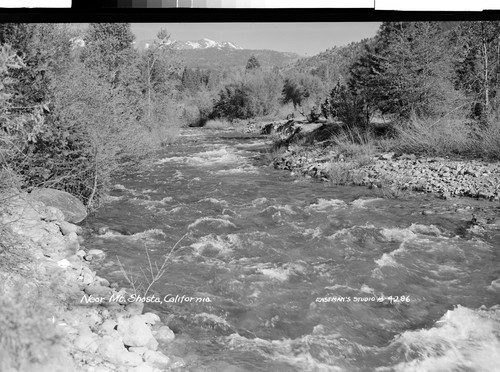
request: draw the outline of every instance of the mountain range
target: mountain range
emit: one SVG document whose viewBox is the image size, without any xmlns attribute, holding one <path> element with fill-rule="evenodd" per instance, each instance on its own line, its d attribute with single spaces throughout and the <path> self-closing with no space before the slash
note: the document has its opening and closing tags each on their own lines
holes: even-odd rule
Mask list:
<svg viewBox="0 0 500 372">
<path fill-rule="evenodd" d="M 252 55 L 258 59 L 261 65 L 266 68 L 279 67 L 289 64 L 299 59 L 299 55 L 295 53 L 281 52 L 269 50 L 256 50 L 246 49 L 234 43 L 227 41 L 216 41 L 206 38 L 199 40 L 191 41 L 171 40 L 168 44 L 176 50 L 182 61 L 188 68 L 214 69 L 238 67 L 245 67 L 248 60 Z M 151 40 L 135 41 L 135 47 L 139 50 L 147 49 L 154 42 Z"/>
</svg>

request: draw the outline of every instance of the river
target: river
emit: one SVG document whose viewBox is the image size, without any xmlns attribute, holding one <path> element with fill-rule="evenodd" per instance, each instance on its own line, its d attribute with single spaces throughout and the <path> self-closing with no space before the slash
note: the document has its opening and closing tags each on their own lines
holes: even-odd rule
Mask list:
<svg viewBox="0 0 500 372">
<path fill-rule="evenodd" d="M 98 274 L 130 288 L 120 272 L 118 259 L 133 275 L 149 269 L 146 249 L 152 262 L 162 263 L 164 257 L 182 237 L 169 259 L 166 274 L 153 286 L 152 293 L 165 302 L 146 306 L 159 313 L 177 335 L 164 353 L 184 358 L 188 371 L 498 371 L 500 358 L 500 235 L 497 229 L 476 234 L 469 227 L 472 210 L 477 207 L 472 200 L 448 201 L 425 195 L 400 199 L 383 199 L 380 191 L 359 187 L 342 187 L 297 177 L 287 172 L 273 169 L 263 151 L 267 144 L 265 138 L 236 138 L 226 133 L 197 129 L 185 129 L 177 142 L 140 170 L 124 172 L 117 177 L 109 201 L 87 223 L 93 229 L 106 225 L 110 230 L 87 240 L 86 247 L 102 249 L 108 254 L 108 261 Z M 204 301 L 168 301 L 176 296 L 194 297 Z"/>
</svg>

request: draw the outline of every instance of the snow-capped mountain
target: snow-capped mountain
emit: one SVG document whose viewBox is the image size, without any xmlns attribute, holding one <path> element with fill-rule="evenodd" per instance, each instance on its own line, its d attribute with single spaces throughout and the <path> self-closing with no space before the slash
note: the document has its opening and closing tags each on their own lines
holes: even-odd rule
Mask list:
<svg viewBox="0 0 500 372">
<path fill-rule="evenodd" d="M 185 65 L 190 68 L 214 69 L 227 68 L 238 66 L 244 68 L 250 57 L 254 56 L 258 59 L 262 66 L 269 67 L 286 65 L 291 62 L 297 60 L 300 56 L 294 53 L 287 53 L 268 50 L 255 50 L 245 49 L 234 43 L 226 41 L 216 41 L 206 38 L 193 41 L 169 40 L 168 44 L 174 49 L 178 51 L 177 55 L 181 57 Z M 140 51 L 145 50 L 153 45 L 154 40 L 138 40 L 133 45 Z"/>
<path fill-rule="evenodd" d="M 180 50 L 201 49 L 215 48 L 220 49 L 232 49 L 239 50 L 243 49 L 243 48 L 233 43 L 226 41 L 219 42 L 206 38 L 202 38 L 204 39 L 193 41 L 188 41 L 174 40 L 169 43 L 173 45 L 173 47 Z"/>
</svg>

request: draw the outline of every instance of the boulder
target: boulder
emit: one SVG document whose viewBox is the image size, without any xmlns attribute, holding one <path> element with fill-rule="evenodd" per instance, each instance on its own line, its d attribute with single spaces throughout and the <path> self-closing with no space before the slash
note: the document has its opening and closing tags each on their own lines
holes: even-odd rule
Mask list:
<svg viewBox="0 0 500 372">
<path fill-rule="evenodd" d="M 97 284 L 101 285 L 99 286 L 110 287 L 110 284 L 108 280 L 104 278 L 97 276 L 95 278 L 96 285 Z"/>
<path fill-rule="evenodd" d="M 63 259 L 57 262 L 57 266 L 62 267 L 60 268 L 66 269 L 72 266 L 72 265 L 67 259 Z"/>
<path fill-rule="evenodd" d="M 110 296 L 112 292 L 112 288 L 106 287 L 99 285 L 93 284 L 89 284 L 84 290 L 85 293 L 96 297 L 106 297 L 106 298 Z"/>
<path fill-rule="evenodd" d="M 43 219 L 46 221 L 50 222 L 55 221 L 61 221 L 61 222 L 65 220 L 65 216 L 61 210 L 55 207 L 51 206 L 47 206 L 45 210 L 46 213 L 43 215 Z"/>
<path fill-rule="evenodd" d="M 167 326 L 161 326 L 158 330 L 154 331 L 154 335 L 155 337 L 158 341 L 167 342 L 174 340 L 175 336 L 174 332 Z"/>
<path fill-rule="evenodd" d="M 107 319 L 100 325 L 100 329 L 103 333 L 108 334 L 112 334 L 115 329 L 116 325 L 117 327 L 117 322 L 111 319 Z"/>
<path fill-rule="evenodd" d="M 130 347 L 129 350 L 131 352 L 133 352 L 139 355 L 143 356 L 146 351 L 148 350 L 150 350 L 145 347 Z"/>
<path fill-rule="evenodd" d="M 137 366 L 127 369 L 127 372 L 154 372 L 155 370 L 154 368 L 149 365 L 145 363 L 144 363 Z"/>
<path fill-rule="evenodd" d="M 156 314 L 149 312 L 141 315 L 141 317 L 145 323 L 153 325 L 161 321 L 160 317 Z"/>
<path fill-rule="evenodd" d="M 118 332 L 123 339 L 124 344 L 128 346 L 141 347 L 146 347 L 152 350 L 156 350 L 158 346 L 158 343 L 155 338 L 154 338 L 150 328 L 139 315 L 135 315 L 129 318 L 118 318 Z"/>
<path fill-rule="evenodd" d="M 33 200 L 42 202 L 49 207 L 54 207 L 60 210 L 63 214 L 66 221 L 73 223 L 78 223 L 85 219 L 87 215 L 87 210 L 81 201 L 72 195 L 66 192 L 54 189 L 46 188 L 37 188 L 30 193 L 30 195 Z"/>
<path fill-rule="evenodd" d="M 105 256 L 105 252 L 101 250 L 97 249 L 92 249 L 88 251 L 85 257 L 85 260 L 90 261 L 94 259 L 103 259 Z"/>
<path fill-rule="evenodd" d="M 63 221 L 59 222 L 59 227 L 63 235 L 67 236 L 68 235 L 72 233 L 79 234 L 77 233 L 81 233 L 82 229 L 80 226 L 78 226 L 66 221 Z"/>
<path fill-rule="evenodd" d="M 137 366 L 143 363 L 141 356 L 135 353 L 131 353 L 126 350 L 121 340 L 109 335 L 105 335 L 100 341 L 98 350 L 102 357 L 111 362 L 117 364 L 127 366 Z"/>
<path fill-rule="evenodd" d="M 77 252 L 79 249 L 80 251 L 80 246 L 78 236 L 75 232 L 71 232 L 65 237 L 67 241 L 67 249 L 71 251 L 72 252 Z"/>
<path fill-rule="evenodd" d="M 90 332 L 84 332 L 77 337 L 74 342 L 74 346 L 79 350 L 85 352 L 95 353 L 96 352 L 98 348 L 98 344 L 96 340 L 96 337 Z"/>
<path fill-rule="evenodd" d="M 170 366 L 171 362 L 169 357 L 160 352 L 151 350 L 149 350 L 144 353 L 144 360 L 150 365 L 155 368 L 162 369 L 168 368 Z"/>
</svg>

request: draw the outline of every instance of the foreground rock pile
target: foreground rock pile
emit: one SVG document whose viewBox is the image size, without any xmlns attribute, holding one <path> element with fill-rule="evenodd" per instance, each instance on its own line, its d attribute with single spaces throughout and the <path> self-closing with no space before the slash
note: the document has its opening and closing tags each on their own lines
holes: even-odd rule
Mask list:
<svg viewBox="0 0 500 372">
<path fill-rule="evenodd" d="M 3 269 L 0 273 L 0 297 L 13 297 L 17 288 L 34 288 L 28 295 L 28 300 L 35 300 L 34 296 L 44 293 L 45 298 L 36 299 L 44 311 L 49 311 L 53 316 L 44 321 L 57 332 L 59 339 L 55 350 L 47 352 L 37 360 L 11 361 L 9 370 L 7 356 L 0 353 L 5 372 L 24 371 L 55 372 L 83 371 L 92 372 L 118 371 L 123 372 L 151 372 L 182 367 L 185 363 L 179 358 L 167 356 L 157 349 L 162 345 L 173 341 L 174 333 L 153 313 L 142 314 L 144 303 L 134 300 L 130 289 L 117 289 L 118 285 L 96 275 L 90 265 L 90 261 L 103 259 L 104 253 L 98 250 L 87 251 L 82 247 L 81 228 L 65 219 L 72 214 L 41 202 L 34 196 L 13 192 L 3 201 L 0 211 L 0 224 L 6 232 L 16 237 L 18 243 L 24 245 L 30 256 L 30 262 L 23 262 L 24 270 L 32 273 L 32 279 L 27 279 L 14 268 Z M 126 299 L 122 302 L 108 300 L 113 297 Z"/>
</svg>

